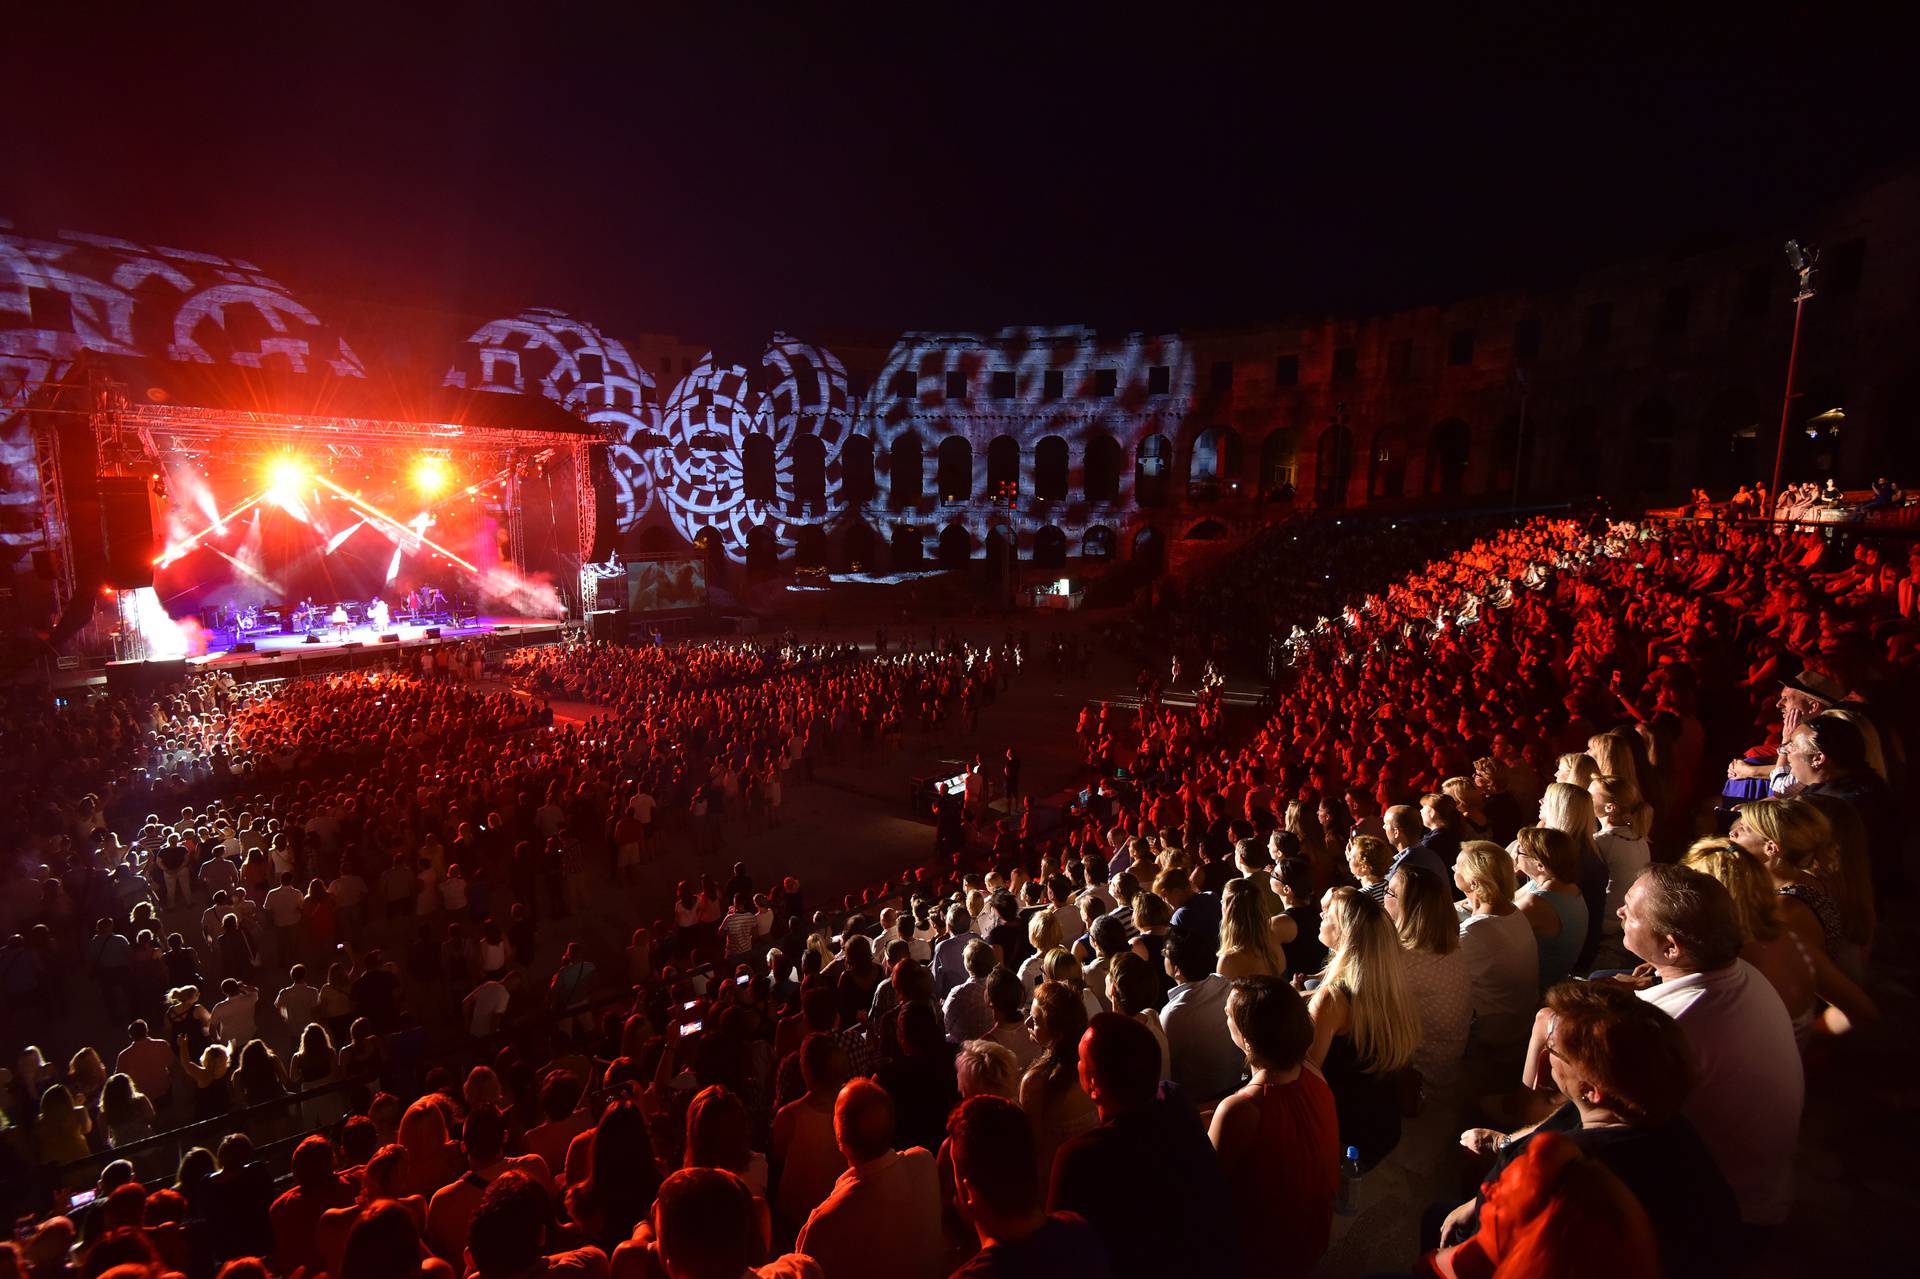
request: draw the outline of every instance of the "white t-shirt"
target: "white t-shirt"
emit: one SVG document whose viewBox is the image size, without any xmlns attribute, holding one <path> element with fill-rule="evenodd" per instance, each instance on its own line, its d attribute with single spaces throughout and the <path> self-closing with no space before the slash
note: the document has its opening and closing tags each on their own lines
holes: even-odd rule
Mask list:
<svg viewBox="0 0 1920 1279">
<path fill-rule="evenodd" d="M 1721 969 L 1689 975 L 1639 991 L 1641 997 L 1675 1017 L 1693 1048 L 1700 1076 L 1684 1111 L 1712 1152 L 1735 1193 L 1745 1222 L 1765 1226 L 1785 1221 L 1792 1206 L 1792 1169 L 1804 1098 L 1804 1072 L 1788 1010 L 1770 982 L 1746 961 L 1738 959 Z"/>
<path fill-rule="evenodd" d="M 498 981 L 489 981 L 482 984 L 474 991 L 469 1030 L 476 1037 L 484 1037 L 494 1032 L 507 1009 L 510 999 L 510 991 Z"/>
<path fill-rule="evenodd" d="M 1527 917 L 1517 910 L 1504 915 L 1468 915 L 1461 921 L 1461 945 L 1471 972 L 1472 1000 L 1476 1037 L 1483 1043 L 1505 1044 L 1525 1037 L 1539 1000 L 1539 951 Z"/>
<path fill-rule="evenodd" d="M 656 802 L 649 792 L 642 791 L 631 799 L 628 806 L 630 814 L 644 827 L 651 823 Z"/>
</svg>

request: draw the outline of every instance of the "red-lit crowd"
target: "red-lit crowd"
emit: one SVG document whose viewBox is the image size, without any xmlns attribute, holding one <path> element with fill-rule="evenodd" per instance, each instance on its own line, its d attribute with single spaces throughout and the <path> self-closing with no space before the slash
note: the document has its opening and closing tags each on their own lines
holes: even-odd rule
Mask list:
<svg viewBox="0 0 1920 1279">
<path fill-rule="evenodd" d="M 1022 666 L 1019 643 L 883 656 L 793 645 L 552 646 L 493 662 L 522 692 L 475 683 L 473 670 L 338 676 L 256 688 L 208 675 L 154 698 L 99 697 L 13 710 L 0 785 L 0 982 L 9 997 L 4 1185 L 24 1220 L 8 1262 L 25 1275 L 413 1275 L 818 1276 L 1309 1274 L 1325 1261 L 1342 1212 L 1385 1225 L 1366 1189 L 1406 1172 L 1403 1132 L 1436 1116 L 1459 1129 L 1461 1192 L 1434 1206 L 1402 1265 L 1415 1274 L 1636 1275 L 1728 1272 L 1778 1237 L 1791 1213 L 1806 1057 L 1874 1025 L 1879 896 L 1901 880 L 1904 830 L 1894 817 L 1915 624 L 1899 590 L 1817 538 L 1734 525 L 1617 526 L 1538 518 L 1428 560 L 1440 537 L 1356 524 L 1318 534 L 1348 550 L 1228 560 L 1207 589 L 1257 599 L 1269 584 L 1315 605 L 1242 623 L 1285 655 L 1264 724 L 1236 741 L 1218 691 L 1085 712 L 1079 728 L 1100 768 L 1068 813 L 1018 806 L 996 827 L 974 784 L 941 813 L 936 855 L 853 901 L 808 903 L 800 865 L 746 866 L 666 886 L 647 875 L 663 842 L 713 854 L 732 832 L 778 822 L 785 792 L 828 755 L 971 725 Z M 1308 585 L 1321 560 L 1349 554 L 1391 585 L 1323 607 Z M 91 987 L 128 1032 L 59 1061 L 36 1045 L 79 1036 Z M 593 942 L 597 913 L 639 924 L 624 949 Z M 1012 753 L 994 779 L 1010 801 L 1024 799 Z M 603 708 L 558 724 L 547 697 Z"/>
</svg>

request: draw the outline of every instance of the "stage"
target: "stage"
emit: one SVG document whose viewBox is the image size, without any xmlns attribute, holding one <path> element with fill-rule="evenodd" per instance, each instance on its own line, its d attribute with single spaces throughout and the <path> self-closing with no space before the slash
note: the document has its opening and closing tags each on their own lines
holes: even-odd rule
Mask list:
<svg viewBox="0 0 1920 1279">
<path fill-rule="evenodd" d="M 253 634 L 244 645 L 210 649 L 206 654 L 187 658 L 189 666 L 204 668 L 257 663 L 296 658 L 320 658 L 360 649 L 392 650 L 485 637 L 509 638 L 520 644 L 527 632 L 548 632 L 557 639 L 562 620 L 511 616 L 488 616 L 461 620 L 460 624 L 396 624 L 382 631 L 365 625 L 326 635 L 280 634 Z"/>
</svg>

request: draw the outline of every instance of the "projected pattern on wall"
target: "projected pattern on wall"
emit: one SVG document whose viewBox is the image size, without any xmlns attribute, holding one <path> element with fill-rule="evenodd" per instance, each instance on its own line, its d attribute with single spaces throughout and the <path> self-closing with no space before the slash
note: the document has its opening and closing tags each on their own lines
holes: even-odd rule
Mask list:
<svg viewBox="0 0 1920 1279">
<path fill-rule="evenodd" d="M 0 219 L 0 487 L 0 543 L 17 556 L 42 547 L 46 540 L 36 499 L 40 478 L 25 406 L 45 386 L 66 376 L 76 358 L 87 352 L 123 356 L 365 378 L 365 367 L 343 336 L 325 325 L 284 286 L 248 261 L 71 232 L 50 239 L 21 236 Z"/>
<path fill-rule="evenodd" d="M 641 452 L 652 445 L 658 418 L 652 375 L 636 364 L 624 344 L 603 334 L 595 326 L 549 308 L 531 308 L 514 317 L 492 320 L 473 333 L 443 381 L 446 386 L 516 394 L 536 393 L 558 402 L 589 422 L 611 430 L 617 441 L 609 450 L 617 506 L 616 521 L 621 529 L 635 526 L 654 508 L 654 488 Z"/>
<path fill-rule="evenodd" d="M 612 432 L 609 467 L 619 529 L 668 528 L 683 543 L 697 543 L 709 528 L 727 557 L 740 563 L 752 552 L 784 559 L 832 534 L 908 548 L 931 559 L 937 546 L 977 558 L 996 535 L 1026 558 L 1040 545 L 1110 549 L 1136 500 L 1135 476 L 1171 466 L 1193 391 L 1192 363 L 1176 338 L 1134 337 L 1104 344 L 1086 328 L 1011 328 L 992 333 L 909 333 L 893 345 L 863 398 L 855 396 L 843 362 L 823 348 L 776 333 L 754 370 L 706 356 L 660 399 L 653 376 L 620 340 L 558 310 L 534 308 L 475 328 L 448 365 L 444 385 L 505 393 L 539 393 Z M 0 505 L 0 545 L 33 548 L 41 539 L 34 447 L 19 406 L 84 351 L 365 378 L 366 368 L 350 346 L 279 283 L 248 262 L 76 233 L 31 240 L 0 224 L 0 456 L 0 473 L 13 500 Z M 1090 495 L 1088 459 L 1100 450 L 1112 482 Z M 847 446 L 860 438 L 859 487 L 850 491 Z M 1042 455 L 1062 478 L 1037 489 Z M 915 454 L 918 477 L 893 474 Z"/>
<path fill-rule="evenodd" d="M 840 455 L 852 428 L 855 408 L 844 367 L 831 353 L 778 334 L 761 359 L 775 380 L 765 395 L 754 390 L 748 370 L 736 364 L 717 368 L 710 353 L 672 390 L 661 421 L 664 444 L 651 455 L 651 474 L 662 495 L 666 512 L 680 538 L 693 543 L 712 528 L 730 559 L 744 561 L 751 540 L 769 537 L 776 555 L 791 554 L 800 527 L 829 525 L 844 509 Z M 801 483 L 803 469 L 818 479 L 818 492 Z"/>
</svg>

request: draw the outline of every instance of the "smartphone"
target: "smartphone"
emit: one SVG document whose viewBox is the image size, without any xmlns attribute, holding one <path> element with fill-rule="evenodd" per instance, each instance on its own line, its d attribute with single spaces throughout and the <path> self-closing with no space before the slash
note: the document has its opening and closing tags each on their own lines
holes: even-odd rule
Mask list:
<svg viewBox="0 0 1920 1279">
<path fill-rule="evenodd" d="M 74 1192 L 69 1203 L 69 1210 L 83 1208 L 93 1203 L 97 1194 L 96 1189 L 87 1189 Z"/>
<path fill-rule="evenodd" d="M 736 986 L 746 986 L 751 983 L 752 977 L 752 973 L 742 973 L 735 980 Z"/>
<path fill-rule="evenodd" d="M 697 1020 L 684 1023 L 680 1026 L 680 1035 L 687 1038 L 703 1029 L 703 1023 Z"/>
<path fill-rule="evenodd" d="M 832 945 L 839 946 L 844 942 L 844 934 L 837 934 L 832 937 Z"/>
<path fill-rule="evenodd" d="M 691 1011 L 699 1007 L 700 1001 L 697 999 L 687 1001 L 682 1004 L 683 1011 Z"/>
</svg>

